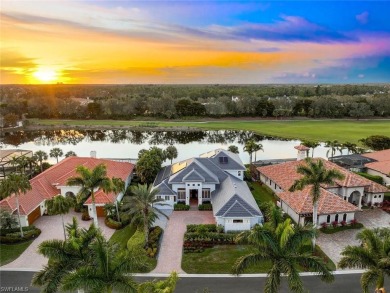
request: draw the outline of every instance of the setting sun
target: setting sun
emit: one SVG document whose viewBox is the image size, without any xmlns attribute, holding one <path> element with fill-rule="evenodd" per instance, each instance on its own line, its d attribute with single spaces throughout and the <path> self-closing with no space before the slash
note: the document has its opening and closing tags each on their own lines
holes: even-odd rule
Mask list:
<svg viewBox="0 0 390 293">
<path fill-rule="evenodd" d="M 43 83 L 53 82 L 54 81 L 58 79 L 58 75 L 56 71 L 52 69 L 42 68 L 38 68 L 33 74 L 34 78 Z"/>
</svg>

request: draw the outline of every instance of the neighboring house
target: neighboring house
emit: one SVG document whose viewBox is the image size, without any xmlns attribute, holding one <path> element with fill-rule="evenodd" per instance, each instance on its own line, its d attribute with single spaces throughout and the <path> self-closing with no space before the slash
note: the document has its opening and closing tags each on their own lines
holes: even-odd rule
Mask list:
<svg viewBox="0 0 390 293">
<path fill-rule="evenodd" d="M 351 221 L 355 216 L 355 212 L 359 210 L 363 204 L 379 204 L 383 202 L 384 197 L 384 193 L 387 189 L 383 186 L 360 176 L 341 167 L 334 163 L 325 160 L 321 158 L 317 158 L 314 160 L 322 160 L 327 169 L 335 169 L 341 172 L 344 176 L 344 180 L 336 180 L 334 186 L 322 186 L 318 209 L 318 224 L 325 223 L 330 223 L 334 221 Z M 301 159 L 296 161 L 262 167 L 258 167 L 260 181 L 272 189 L 280 199 L 281 208 L 293 218 L 298 224 L 303 224 L 312 220 L 312 215 L 313 205 L 310 193 L 310 186 L 301 191 L 289 192 L 289 188 L 293 185 L 294 181 L 302 177 L 296 170 L 299 165 L 305 163 Z M 298 155 L 301 158 L 302 153 Z"/>
<path fill-rule="evenodd" d="M 52 198 L 57 195 L 68 196 L 76 196 L 82 187 L 76 186 L 67 186 L 67 180 L 72 177 L 78 176 L 75 169 L 79 166 L 82 165 L 91 169 L 100 164 L 106 165 L 108 177 L 113 178 L 113 177 L 120 178 L 125 181 L 126 187 L 130 184 L 134 167 L 134 165 L 130 163 L 119 162 L 103 159 L 83 157 L 74 157 L 72 156 L 65 159 L 30 180 L 32 189 L 25 194 L 21 194 L 19 198 L 20 210 L 22 226 L 27 226 L 32 224 L 37 218 L 46 213 L 45 201 Z M 97 209 L 97 216 L 104 216 L 104 205 L 108 203 L 113 203 L 122 199 L 123 193 L 116 195 L 112 193 L 107 194 L 101 190 L 97 190 L 95 194 L 95 201 Z M 16 203 L 15 196 L 4 198 L 0 203 L 0 207 L 10 210 L 16 214 Z M 88 207 L 89 216 L 94 217 L 91 199 L 89 197 L 85 203 Z"/>
<path fill-rule="evenodd" d="M 383 182 L 386 186 L 390 186 L 390 149 L 375 152 L 360 154 L 356 154 L 337 156 L 328 159 L 331 161 L 351 171 L 358 172 L 365 172 L 372 175 L 380 176 L 383 178 Z"/>
<path fill-rule="evenodd" d="M 248 230 L 256 224 L 261 224 L 263 221 L 263 216 L 252 194 L 243 178 L 246 169 L 238 155 L 222 149 L 219 149 L 203 154 L 198 158 L 193 158 L 164 167 L 158 174 L 154 183 L 154 188 L 158 188 L 158 192 L 157 197 L 163 199 L 166 205 L 157 205 L 160 209 L 169 208 L 173 208 L 173 205 L 180 202 L 192 206 L 196 206 L 206 202 L 212 203 L 214 216 L 218 225 L 222 225 L 226 231 L 231 231 Z"/>
</svg>

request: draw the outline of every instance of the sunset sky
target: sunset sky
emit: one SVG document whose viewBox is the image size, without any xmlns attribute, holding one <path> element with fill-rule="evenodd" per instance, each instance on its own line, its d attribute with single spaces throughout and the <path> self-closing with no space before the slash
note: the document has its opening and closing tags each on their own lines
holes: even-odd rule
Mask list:
<svg viewBox="0 0 390 293">
<path fill-rule="evenodd" d="M 1 84 L 20 83 L 93 83 L 97 84 L 154 83 L 351 83 L 390 82 L 390 1 L 303 1 L 165 1 L 76 1 L 0 0 L 0 23 L 1 27 L 0 58 L 0 80 Z"/>
</svg>

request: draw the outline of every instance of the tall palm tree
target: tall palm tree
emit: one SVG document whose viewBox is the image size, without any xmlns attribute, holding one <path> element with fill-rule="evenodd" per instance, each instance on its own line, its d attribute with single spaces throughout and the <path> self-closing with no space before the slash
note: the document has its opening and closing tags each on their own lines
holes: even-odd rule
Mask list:
<svg viewBox="0 0 390 293">
<path fill-rule="evenodd" d="M 357 154 L 357 145 L 354 143 L 348 142 L 346 142 L 342 144 L 343 147 L 347 149 L 348 153 L 348 155 L 351 153 L 355 154 L 356 152 Z"/>
<path fill-rule="evenodd" d="M 176 147 L 172 145 L 171 145 L 167 147 L 165 151 L 165 157 L 170 160 L 171 165 L 173 160 L 174 159 L 178 157 L 178 152 Z"/>
<path fill-rule="evenodd" d="M 22 174 L 25 174 L 26 172 L 26 168 L 29 164 L 29 160 L 26 156 L 22 155 L 24 156 L 20 156 L 17 158 L 18 164 L 18 165 Z"/>
<path fill-rule="evenodd" d="M 262 151 L 264 151 L 263 146 L 262 144 L 257 144 L 257 142 L 254 146 L 255 161 L 257 161 L 257 152 L 261 150 Z"/>
<path fill-rule="evenodd" d="M 256 146 L 256 142 L 252 139 L 246 141 L 243 149 L 246 153 L 247 151 L 250 157 L 250 165 L 252 165 L 252 156 L 254 151 L 255 153 Z"/>
<path fill-rule="evenodd" d="M 78 173 L 79 177 L 73 177 L 68 179 L 67 184 L 71 186 L 80 186 L 81 189 L 78 195 L 78 202 L 82 202 L 91 196 L 94 222 L 95 226 L 98 227 L 98 223 L 96 207 L 95 200 L 95 192 L 101 188 L 105 192 L 110 192 L 112 189 L 112 184 L 111 180 L 107 176 L 107 170 L 105 164 L 98 164 L 95 168 L 91 170 L 86 167 L 81 165 L 76 168 L 76 172 Z"/>
<path fill-rule="evenodd" d="M 13 156 L 8 162 L 11 166 L 15 167 L 15 171 L 13 172 L 17 173 L 18 167 L 20 166 L 18 156 Z"/>
<path fill-rule="evenodd" d="M 312 159 L 314 156 L 314 152 L 315 148 L 316 148 L 321 145 L 319 144 L 321 143 L 314 141 L 303 141 L 302 144 L 303 145 L 307 147 L 312 148 Z"/>
<path fill-rule="evenodd" d="M 74 200 L 70 197 L 65 197 L 61 195 L 58 195 L 54 197 L 45 201 L 45 205 L 47 209 L 49 215 L 56 215 L 60 214 L 62 219 L 62 223 L 64 232 L 64 239 L 66 239 L 66 232 L 64 220 L 63 215 L 69 213 L 70 208 L 74 206 Z"/>
<path fill-rule="evenodd" d="M 302 164 L 297 167 L 297 173 L 298 173 L 304 176 L 300 179 L 296 180 L 290 188 L 289 191 L 291 192 L 304 189 L 306 187 L 311 187 L 310 193 L 312 198 L 313 206 L 313 223 L 314 227 L 317 227 L 318 199 L 319 200 L 321 193 L 321 185 L 325 184 L 329 185 L 333 184 L 336 179 L 340 180 L 344 178 L 344 175 L 337 170 L 333 169 L 327 170 L 322 160 L 321 159 L 315 160 L 309 158 L 305 158 L 305 164 Z M 314 250 L 316 241 L 315 236 L 313 239 L 313 250 Z"/>
<path fill-rule="evenodd" d="M 43 161 L 47 160 L 48 158 L 48 157 L 47 153 L 41 150 L 40 150 L 36 152 L 35 153 L 34 155 L 39 163 L 41 171 L 42 173 L 43 171 Z"/>
<path fill-rule="evenodd" d="M 108 241 L 103 238 L 98 238 L 91 246 L 92 252 L 95 257 L 92 262 L 83 264 L 63 278 L 61 289 L 67 291 L 82 289 L 88 292 L 103 292 L 112 293 L 114 289 L 117 292 L 132 292 L 136 293 L 138 285 L 131 276 L 131 272 L 145 266 L 141 264 L 139 257 L 132 255 L 130 251 L 120 251 L 119 246 L 110 244 Z"/>
<path fill-rule="evenodd" d="M 26 194 L 28 190 L 31 190 L 31 186 L 29 181 L 27 177 L 26 176 L 22 174 L 23 175 L 12 173 L 7 177 L 8 178 L 2 180 L 0 187 L 0 192 L 1 198 L 10 197 L 8 196 L 15 195 L 16 206 L 17 208 L 17 212 L 19 224 L 20 229 L 21 237 L 24 237 L 23 229 L 22 228 L 20 215 L 19 196 L 22 194 Z"/>
<path fill-rule="evenodd" d="M 132 196 L 130 196 L 127 200 L 123 202 L 122 209 L 124 211 L 128 211 L 128 213 L 132 218 L 132 224 L 137 224 L 143 226 L 145 237 L 145 246 L 147 246 L 149 241 L 149 229 L 152 225 L 154 221 L 158 218 L 158 214 L 168 218 L 167 216 L 158 209 L 153 206 L 153 204 L 158 203 L 161 205 L 166 205 L 163 203 L 161 203 L 162 199 L 157 199 L 156 194 L 158 193 L 158 189 L 153 189 L 152 191 L 152 186 L 138 184 L 137 186 L 132 186 L 131 189 Z"/>
<path fill-rule="evenodd" d="M 336 151 L 340 151 L 340 143 L 336 140 L 332 140 L 334 141 L 328 141 L 325 143 L 325 147 L 328 147 L 329 149 L 326 154 L 327 157 L 329 157 L 329 153 L 330 153 L 332 158 L 335 155 Z"/>
<path fill-rule="evenodd" d="M 81 229 L 78 224 L 77 219 L 74 217 L 72 223 L 66 226 L 66 230 L 68 236 L 66 240 L 48 240 L 41 243 L 38 247 L 38 253 L 49 259 L 48 264 L 40 271 L 36 273 L 33 277 L 32 283 L 33 285 L 42 287 L 42 292 L 49 293 L 59 292 L 65 277 L 70 273 L 85 264 L 92 264 L 94 255 L 90 245 L 95 242 L 97 238 L 101 238 L 103 237 L 100 231 L 93 224 L 87 229 Z"/>
<path fill-rule="evenodd" d="M 52 150 L 51 148 L 49 155 L 50 153 L 50 157 L 52 157 L 56 158 L 58 164 L 58 158 L 62 156 L 63 156 L 63 151 L 59 148 L 53 148 Z"/>
<path fill-rule="evenodd" d="M 73 151 L 68 151 L 65 155 L 66 158 L 73 156 L 77 156 L 77 154 Z"/>
<path fill-rule="evenodd" d="M 282 274 L 286 275 L 289 288 L 292 292 L 304 292 L 303 284 L 299 274 L 300 266 L 312 271 L 317 272 L 322 281 L 329 282 L 333 281 L 333 275 L 321 258 L 312 255 L 305 247 L 316 234 L 316 230 L 311 226 L 293 226 L 290 219 L 288 219 L 277 225 L 276 229 L 260 226 L 255 226 L 251 231 L 243 232 L 238 236 L 237 241 L 248 243 L 254 246 L 254 252 L 248 255 L 243 256 L 238 259 L 233 267 L 233 272 L 238 275 L 244 272 L 247 268 L 265 261 L 271 261 L 272 267 L 270 268 L 264 290 L 265 293 L 275 293 L 279 290 Z"/>
<path fill-rule="evenodd" d="M 116 196 L 117 195 L 125 192 L 125 182 L 120 178 L 113 177 L 112 180 L 112 190 Z M 115 201 L 115 207 L 117 215 L 117 220 L 120 221 L 120 217 L 118 203 L 117 198 Z"/>
<path fill-rule="evenodd" d="M 361 285 L 364 293 L 368 293 L 370 285 L 375 284 L 377 290 L 384 287 L 384 280 L 386 275 L 390 277 L 390 229 L 383 229 L 373 230 L 365 229 L 358 233 L 356 238 L 362 243 L 358 246 L 348 246 L 341 252 L 342 258 L 339 263 L 340 268 L 358 268 L 367 270 L 361 275 Z"/>
</svg>

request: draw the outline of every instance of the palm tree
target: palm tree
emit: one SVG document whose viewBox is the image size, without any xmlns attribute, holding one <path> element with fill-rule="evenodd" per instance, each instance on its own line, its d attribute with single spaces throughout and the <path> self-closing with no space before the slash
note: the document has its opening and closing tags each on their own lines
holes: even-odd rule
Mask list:
<svg viewBox="0 0 390 293">
<path fill-rule="evenodd" d="M 59 148 L 53 148 L 54 149 L 51 149 L 49 154 L 51 158 L 52 157 L 56 158 L 58 164 L 58 158 L 62 156 L 63 156 L 63 151 Z"/>
<path fill-rule="evenodd" d="M 390 276 L 390 229 L 379 229 L 375 230 L 365 229 L 358 233 L 356 238 L 362 243 L 358 246 L 347 246 L 341 253 L 343 256 L 338 265 L 342 268 L 358 268 L 367 270 L 361 275 L 361 285 L 364 293 L 368 293 L 370 285 L 375 284 L 377 290 L 384 287 L 384 280 L 386 275 Z"/>
<path fill-rule="evenodd" d="M 228 147 L 228 151 L 233 152 L 231 153 L 239 154 L 239 150 L 237 146 L 233 145 L 231 145 Z"/>
<path fill-rule="evenodd" d="M 179 279 L 178 275 L 176 272 L 172 272 L 168 278 L 164 280 L 157 280 L 149 281 L 142 283 L 138 286 L 138 290 L 137 293 L 147 293 L 154 292 L 169 293 L 173 293 L 175 290 L 176 284 Z"/>
<path fill-rule="evenodd" d="M 15 171 L 13 172 L 17 173 L 18 167 L 20 166 L 18 157 L 17 156 L 13 156 L 8 162 L 11 166 L 15 167 Z"/>
<path fill-rule="evenodd" d="M 303 141 L 302 144 L 303 145 L 307 147 L 312 148 L 312 157 L 314 157 L 314 149 L 319 146 L 320 146 L 320 143 L 315 141 Z"/>
<path fill-rule="evenodd" d="M 77 156 L 77 154 L 73 151 L 68 151 L 65 155 L 66 158 L 73 156 Z"/>
<path fill-rule="evenodd" d="M 168 218 L 167 216 L 158 209 L 152 205 L 158 202 L 161 205 L 165 205 L 164 203 L 160 203 L 163 199 L 157 199 L 156 194 L 158 193 L 158 189 L 151 190 L 152 186 L 138 184 L 137 186 L 132 186 L 131 191 L 133 195 L 123 202 L 122 209 L 123 211 L 127 211 L 132 218 L 132 224 L 137 224 L 143 226 L 145 237 L 145 246 L 147 246 L 149 241 L 149 229 L 152 225 L 154 221 L 158 218 L 158 214 Z"/>
<path fill-rule="evenodd" d="M 87 229 L 81 229 L 78 224 L 77 219 L 74 217 L 72 223 L 67 225 L 66 229 L 68 237 L 64 240 L 48 240 L 41 243 L 38 247 L 38 253 L 49 259 L 48 264 L 40 271 L 33 276 L 32 285 L 43 287 L 41 292 L 50 293 L 59 292 L 64 279 L 68 274 L 85 264 L 92 264 L 94 255 L 90 245 L 95 242 L 97 238 L 101 238 L 103 237 L 100 231 L 93 224 Z"/>
<path fill-rule="evenodd" d="M 336 140 L 332 140 L 334 141 L 328 141 L 325 143 L 325 147 L 328 147 L 329 149 L 326 154 L 327 157 L 329 157 L 329 153 L 331 153 L 331 157 L 333 157 L 336 152 L 340 150 L 340 143 Z"/>
<path fill-rule="evenodd" d="M 297 190 L 301 190 L 309 186 L 311 187 L 311 191 L 310 191 L 313 203 L 313 223 L 314 227 L 317 227 L 317 223 L 318 201 L 320 197 L 321 193 L 321 185 L 324 184 L 332 185 L 336 179 L 340 180 L 344 178 L 344 175 L 337 170 L 333 169 L 327 170 L 321 158 L 315 161 L 309 158 L 306 158 L 305 161 L 306 164 L 302 164 L 297 167 L 297 173 L 298 173 L 304 176 L 300 179 L 296 180 L 290 188 L 289 191 L 292 192 Z M 314 249 L 316 240 L 314 236 L 313 241 L 313 251 Z"/>
<path fill-rule="evenodd" d="M 178 156 L 178 152 L 176 147 L 171 145 L 167 147 L 165 151 L 165 157 L 170 160 L 171 165 L 174 158 L 175 160 Z"/>
<path fill-rule="evenodd" d="M 304 227 L 292 225 L 291 219 L 288 219 L 277 225 L 276 229 L 272 229 L 257 225 L 250 231 L 244 232 L 239 235 L 237 239 L 238 242 L 244 242 L 253 245 L 255 251 L 248 255 L 243 256 L 238 259 L 233 267 L 233 272 L 238 275 L 244 272 L 247 268 L 265 261 L 270 261 L 272 265 L 269 271 L 264 290 L 265 293 L 276 293 L 279 289 L 282 275 L 286 275 L 289 288 L 292 292 L 304 292 L 303 284 L 299 274 L 301 267 L 311 271 L 317 272 L 322 281 L 330 282 L 334 279 L 332 273 L 321 258 L 312 255 L 305 247 L 310 239 L 315 236 L 316 230 L 311 226 L 306 225 Z"/>
<path fill-rule="evenodd" d="M 64 220 L 63 215 L 69 213 L 70 208 L 74 206 L 74 200 L 70 197 L 65 197 L 61 195 L 57 195 L 51 199 L 45 201 L 45 205 L 47 209 L 49 215 L 56 215 L 60 214 L 62 218 L 62 222 L 64 233 L 64 239 L 66 239 L 66 232 Z"/>
<path fill-rule="evenodd" d="M 36 152 L 35 152 L 34 156 L 35 156 L 40 165 L 41 172 L 43 172 L 43 161 L 44 161 L 48 159 L 48 157 L 47 153 L 41 150 L 40 150 Z"/>
<path fill-rule="evenodd" d="M 25 156 L 24 155 L 17 158 L 18 165 L 22 174 L 25 174 L 26 168 L 29 164 L 29 159 Z"/>
<path fill-rule="evenodd" d="M 112 190 L 116 196 L 117 195 L 125 192 L 125 182 L 120 178 L 113 177 L 112 180 Z M 121 222 L 120 221 L 120 215 L 119 213 L 118 202 L 116 198 L 115 203 L 115 207 L 117 215 L 117 221 Z"/>
<path fill-rule="evenodd" d="M 261 150 L 262 151 L 264 151 L 263 146 L 262 144 L 256 144 L 254 145 L 255 161 L 257 161 L 257 152 Z"/>
<path fill-rule="evenodd" d="M 243 149 L 246 153 L 247 151 L 250 157 L 250 165 L 252 165 L 252 156 L 254 151 L 255 153 L 256 146 L 256 142 L 252 139 L 246 141 Z"/>
<path fill-rule="evenodd" d="M 131 272 L 146 265 L 142 265 L 139 257 L 132 255 L 130 251 L 120 251 L 118 245 L 111 245 L 108 241 L 103 238 L 99 238 L 91 245 L 92 253 L 95 257 L 91 263 L 84 263 L 63 278 L 61 289 L 67 291 L 82 289 L 88 292 L 105 292 L 110 293 L 114 290 L 118 292 L 132 292 L 136 293 L 138 285 L 131 276 Z"/>
<path fill-rule="evenodd" d="M 76 168 L 76 172 L 81 176 L 73 177 L 68 179 L 67 184 L 71 186 L 80 186 L 81 188 L 78 197 L 78 202 L 82 202 L 91 195 L 94 223 L 97 228 L 98 226 L 97 213 L 96 209 L 95 198 L 95 191 L 101 188 L 104 192 L 108 192 L 112 190 L 112 184 L 111 180 L 107 176 L 107 170 L 105 164 L 98 164 L 95 168 L 91 170 L 86 167 L 81 165 Z"/>
<path fill-rule="evenodd" d="M 342 144 L 343 148 L 346 148 L 348 152 L 348 156 L 352 151 L 353 154 L 357 153 L 357 145 L 354 143 L 348 142 L 346 142 Z"/>
<path fill-rule="evenodd" d="M 21 236 L 22 237 L 24 237 L 24 235 L 21 223 L 20 213 L 19 200 L 19 196 L 22 194 L 26 194 L 28 190 L 31 190 L 31 186 L 29 181 L 27 177 L 23 175 L 12 173 L 7 178 L 2 180 L 0 187 L 0 192 L 1 198 L 7 197 L 12 195 L 14 194 L 15 196 L 17 211 L 18 218 Z"/>
</svg>

